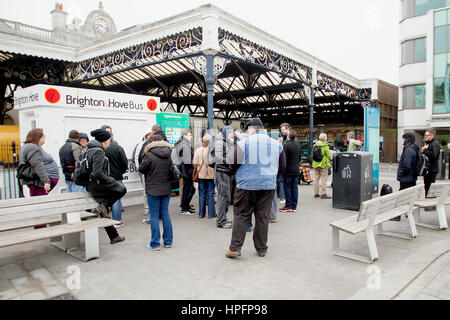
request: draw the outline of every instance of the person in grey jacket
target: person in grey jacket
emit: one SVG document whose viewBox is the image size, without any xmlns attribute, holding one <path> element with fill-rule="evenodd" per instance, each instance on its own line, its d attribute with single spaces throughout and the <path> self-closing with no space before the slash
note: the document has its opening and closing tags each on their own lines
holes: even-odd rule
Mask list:
<svg viewBox="0 0 450 320">
<path fill-rule="evenodd" d="M 59 179 L 59 173 L 57 165 L 52 157 L 41 148 L 45 143 L 45 137 L 43 129 L 36 128 L 31 130 L 28 134 L 24 145 L 21 149 L 19 155 L 19 165 L 25 164 L 27 161 L 36 174 L 36 179 L 27 180 L 21 179 L 21 185 L 27 185 L 30 191 L 30 197 L 47 195 L 57 184 Z M 39 226 L 35 226 L 35 229 L 46 227 L 45 225 L 41 225 Z"/>
<path fill-rule="evenodd" d="M 216 137 L 214 143 L 210 143 L 208 151 L 208 165 L 215 168 L 215 182 L 218 191 L 217 208 L 217 218 L 216 222 L 218 228 L 228 229 L 232 229 L 232 223 L 227 218 L 228 209 L 232 201 L 232 192 L 234 188 L 233 184 L 234 178 L 234 171 L 231 165 L 227 164 L 227 156 L 233 148 L 235 143 L 234 130 L 231 126 L 226 126 Z"/>
</svg>

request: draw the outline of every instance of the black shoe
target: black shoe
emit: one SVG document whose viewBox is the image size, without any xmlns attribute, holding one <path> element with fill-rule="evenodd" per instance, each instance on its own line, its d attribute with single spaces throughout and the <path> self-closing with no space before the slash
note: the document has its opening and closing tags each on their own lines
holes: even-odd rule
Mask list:
<svg viewBox="0 0 450 320">
<path fill-rule="evenodd" d="M 266 256 L 266 252 L 257 252 L 257 255 L 260 257 L 265 257 Z"/>
<path fill-rule="evenodd" d="M 217 215 L 215 215 L 211 217 L 208 216 L 208 219 L 212 219 L 217 218 Z"/>
<path fill-rule="evenodd" d="M 199 216 L 199 219 L 204 219 L 206 217 L 204 216 Z"/>
<path fill-rule="evenodd" d="M 192 213 L 196 213 L 195 209 L 193 208 L 189 208 L 189 212 Z"/>
</svg>

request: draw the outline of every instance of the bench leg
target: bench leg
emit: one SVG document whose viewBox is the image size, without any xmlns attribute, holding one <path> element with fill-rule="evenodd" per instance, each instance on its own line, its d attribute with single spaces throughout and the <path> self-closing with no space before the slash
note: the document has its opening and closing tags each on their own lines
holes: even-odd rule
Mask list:
<svg viewBox="0 0 450 320">
<path fill-rule="evenodd" d="M 371 228 L 366 230 L 366 235 L 368 243 L 370 255 L 373 262 L 374 261 L 379 257 L 376 244 L 374 232 L 373 228 Z"/>
<path fill-rule="evenodd" d="M 415 220 L 416 224 L 420 223 L 421 221 L 421 208 L 419 207 L 415 207 L 413 211 L 413 212 L 415 215 Z"/>
<path fill-rule="evenodd" d="M 438 205 L 437 208 L 436 208 L 439 220 L 439 223 L 440 229 L 446 229 L 448 228 L 447 219 L 445 211 L 445 209 L 444 205 Z"/>
<path fill-rule="evenodd" d="M 407 216 L 411 231 L 411 234 L 412 238 L 416 238 L 418 234 L 415 221 L 413 212 L 409 212 L 408 211 Z"/>
<path fill-rule="evenodd" d="M 332 253 L 337 256 L 342 257 L 353 260 L 358 261 L 369 264 L 373 262 L 373 260 L 372 260 L 367 257 L 366 257 L 348 252 L 342 251 L 339 248 L 339 234 L 340 230 L 338 228 L 332 227 Z"/>
<path fill-rule="evenodd" d="M 89 229 L 84 231 L 85 237 L 85 261 L 88 261 L 99 257 L 99 235 L 98 228 L 93 228 L 95 229 Z"/>
<path fill-rule="evenodd" d="M 86 262 L 92 259 L 99 258 L 99 240 L 98 227 L 93 229 L 88 229 L 84 231 L 85 244 L 84 251 L 79 247 L 67 250 L 67 254 L 68 254 L 76 258 Z"/>
<path fill-rule="evenodd" d="M 339 249 L 339 229 L 334 227 L 332 227 L 332 251 L 338 251 Z"/>
</svg>

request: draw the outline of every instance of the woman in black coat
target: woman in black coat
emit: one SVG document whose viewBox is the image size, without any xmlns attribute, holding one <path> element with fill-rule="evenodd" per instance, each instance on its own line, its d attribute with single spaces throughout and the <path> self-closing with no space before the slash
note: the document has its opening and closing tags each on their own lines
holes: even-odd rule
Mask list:
<svg viewBox="0 0 450 320">
<path fill-rule="evenodd" d="M 159 251 L 161 248 L 160 242 L 161 238 L 159 224 L 159 218 L 161 217 L 163 228 L 163 235 L 164 247 L 169 248 L 172 246 L 173 238 L 173 232 L 172 225 L 169 213 L 169 205 L 171 193 L 171 178 L 172 174 L 171 145 L 159 135 L 152 135 L 150 142 L 145 149 L 145 155 L 139 169 L 140 172 L 145 175 L 145 189 L 147 196 L 148 205 L 150 213 L 151 237 L 151 243 L 145 247 L 152 251 Z"/>
<path fill-rule="evenodd" d="M 123 197 L 127 191 L 124 185 L 120 184 L 113 178 L 108 175 L 109 171 L 109 165 L 108 160 L 105 156 L 105 151 L 109 146 L 111 142 L 111 135 L 105 130 L 99 129 L 91 132 L 91 135 L 96 139 L 88 143 L 86 157 L 90 169 L 91 181 L 87 187 L 87 191 L 91 193 L 94 198 L 99 204 L 95 211 L 101 216 L 107 218 L 111 218 L 109 214 L 109 209 L 115 202 Z M 111 241 L 111 245 L 125 240 L 125 238 L 120 236 L 119 235 L 115 227 L 111 226 L 105 228 L 106 231 Z"/>
</svg>

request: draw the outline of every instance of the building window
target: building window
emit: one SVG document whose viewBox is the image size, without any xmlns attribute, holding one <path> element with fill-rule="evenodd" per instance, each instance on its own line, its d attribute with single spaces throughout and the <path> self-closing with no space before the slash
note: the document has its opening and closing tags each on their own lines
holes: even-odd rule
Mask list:
<svg viewBox="0 0 450 320">
<path fill-rule="evenodd" d="M 426 60 L 426 43 L 425 38 L 421 38 L 419 39 L 418 39 L 406 41 L 402 44 L 402 65 L 412 63 L 418 62 L 422 62 Z"/>
<path fill-rule="evenodd" d="M 421 109 L 425 108 L 425 102 L 426 98 L 425 85 L 416 85 L 412 86 L 406 86 L 402 88 L 403 105 L 402 103 L 403 110 L 404 109 Z"/>
<path fill-rule="evenodd" d="M 442 10 L 435 12 L 434 17 L 434 65 L 433 98 L 433 113 L 450 113 L 450 43 L 450 9 Z M 435 4 L 439 4 L 437 1 Z"/>
<path fill-rule="evenodd" d="M 402 0 L 402 15 L 403 19 L 426 14 L 429 10 L 442 8 L 450 5 L 450 0 Z"/>
</svg>

